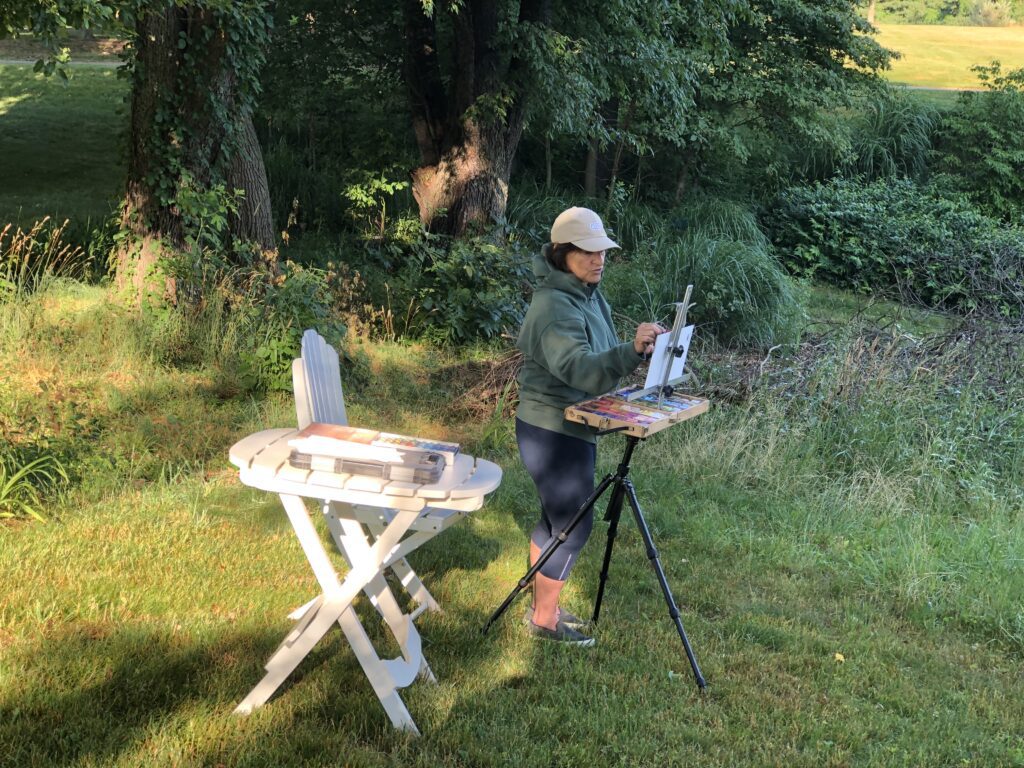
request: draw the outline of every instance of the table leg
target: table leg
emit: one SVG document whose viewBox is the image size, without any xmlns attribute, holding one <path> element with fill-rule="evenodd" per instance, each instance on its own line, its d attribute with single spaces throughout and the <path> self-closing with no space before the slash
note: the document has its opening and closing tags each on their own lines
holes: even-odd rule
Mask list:
<svg viewBox="0 0 1024 768">
<path fill-rule="evenodd" d="M 419 606 L 412 614 L 415 617 L 426 610 L 441 611 L 440 606 L 422 582 L 404 557 L 405 553 L 411 551 L 433 537 L 433 533 L 428 534 L 420 532 L 403 541 L 401 547 L 395 550 L 386 563 L 386 567 L 391 568 L 406 591 Z M 335 502 L 326 502 L 322 508 L 330 526 L 332 521 L 359 519 L 350 513 L 345 515 L 340 512 L 342 507 L 352 508 L 351 505 L 345 505 Z M 378 538 L 385 529 L 385 525 L 381 520 L 364 521 L 374 539 Z M 335 539 L 346 558 L 348 558 L 336 535 Z M 332 534 L 336 530 L 332 527 Z"/>
<path fill-rule="evenodd" d="M 384 563 L 419 514 L 413 511 L 398 512 L 371 547 L 360 529 L 360 537 L 352 536 L 348 549 L 353 567 L 343 582 L 339 578 L 321 542 L 301 497 L 287 494 L 278 494 L 324 595 L 309 606 L 297 625 L 267 663 L 265 677 L 236 708 L 237 713 L 247 713 L 266 702 L 337 620 L 375 692 L 395 726 L 419 733 L 396 689 L 410 684 L 418 672 L 433 678 L 423 658 L 421 641 L 410 617 L 401 612 L 381 573 Z M 378 655 L 351 605 L 356 595 L 365 590 L 374 595 L 390 630 L 394 633 L 402 650 L 402 659 L 382 660 Z"/>
<path fill-rule="evenodd" d="M 409 616 L 403 612 L 381 573 L 369 581 L 364 591 L 378 611 L 398 642 L 407 663 L 413 664 L 416 657 L 409 642 L 419 643 L 419 633 L 409 620 Z M 353 562 L 362 562 L 370 556 L 371 547 L 360 523 L 354 520 L 329 517 L 337 545 L 346 552 L 346 557 Z M 431 682 L 437 682 L 425 659 L 419 653 L 419 674 Z"/>
</svg>

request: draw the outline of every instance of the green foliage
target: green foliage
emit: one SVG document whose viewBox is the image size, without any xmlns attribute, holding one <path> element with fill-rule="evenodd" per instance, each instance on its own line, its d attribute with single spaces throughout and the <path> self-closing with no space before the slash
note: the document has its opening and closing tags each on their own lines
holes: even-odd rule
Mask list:
<svg viewBox="0 0 1024 768">
<path fill-rule="evenodd" d="M 447 343 L 461 343 L 474 339 L 494 338 L 519 328 L 526 309 L 525 297 L 532 273 L 529 267 L 530 256 L 514 245 L 500 245 L 483 238 L 451 240 L 434 235 L 425 235 L 406 252 L 394 281 L 398 306 L 409 303 L 416 308 L 416 315 L 410 319 L 409 330 L 415 335 L 422 333 Z"/>
<path fill-rule="evenodd" d="M 58 460 L 52 456 L 44 455 L 23 463 L 19 462 L 16 456 L 0 451 L 0 519 L 31 517 L 41 522 L 45 521 L 43 510 L 43 499 L 45 494 L 52 491 L 59 484 L 68 480 L 67 472 Z"/>
<path fill-rule="evenodd" d="M 949 172 L 953 184 L 961 189 L 987 213 L 1011 221 L 1024 221 L 1024 130 L 1024 68 L 1002 74 L 998 61 L 989 66 L 973 67 L 988 90 L 981 92 L 965 92 L 960 95 L 956 107 L 944 113 L 939 132 L 939 169 Z"/>
<path fill-rule="evenodd" d="M 409 188 L 409 182 L 390 179 L 382 172 L 374 174 L 364 172 L 359 175 L 359 179 L 350 183 L 343 189 L 342 196 L 350 203 L 353 218 L 364 227 L 364 231 L 383 238 L 387 228 L 387 203 L 398 192 Z"/>
<path fill-rule="evenodd" d="M 290 391 L 292 387 L 291 362 L 300 355 L 302 333 L 309 328 L 315 329 L 332 344 L 338 343 L 346 331 L 333 306 L 332 285 L 325 271 L 312 267 L 305 267 L 286 261 L 276 278 L 255 270 L 241 292 L 229 292 L 229 306 L 233 304 L 234 319 L 246 329 L 238 348 L 240 372 L 243 383 L 252 388 L 267 390 Z"/>
<path fill-rule="evenodd" d="M 262 93 L 255 122 L 264 150 L 275 221 L 287 224 L 291 233 L 313 230 L 343 231 L 366 226 L 370 209 L 352 206 L 338 193 L 351 185 L 364 186 L 374 179 L 396 184 L 392 168 L 410 169 L 417 161 L 409 129 L 408 98 L 402 78 L 401 6 L 354 0 L 340 4 L 332 0 L 286 0 L 272 4 L 274 17 L 273 38 L 261 76 Z M 380 190 L 367 192 L 387 207 L 389 216 L 398 212 L 392 200 Z M 400 195 L 404 207 L 412 202 Z M 378 216 L 370 233 L 377 232 Z"/>
<path fill-rule="evenodd" d="M 798 310 L 793 289 L 751 211 L 739 204 L 708 198 L 674 210 L 660 226 L 649 214 L 641 225 L 633 215 L 618 224 L 628 247 L 624 260 L 613 265 L 607 272 L 605 292 L 616 311 L 630 317 L 632 322 L 670 317 L 669 305 L 682 299 L 687 285 L 694 284 L 694 306 L 689 317 L 705 333 L 726 344 L 766 346 L 793 339 Z"/>
<path fill-rule="evenodd" d="M 785 264 L 798 275 L 814 277 L 844 287 L 887 295 L 937 308 L 1009 318 L 1024 317 L 1024 293 L 1021 270 L 1024 259 L 1024 229 L 1004 225 L 977 212 L 965 201 L 903 179 L 881 180 L 870 183 L 839 179 L 824 185 L 786 190 L 765 214 L 765 222 Z"/>
</svg>

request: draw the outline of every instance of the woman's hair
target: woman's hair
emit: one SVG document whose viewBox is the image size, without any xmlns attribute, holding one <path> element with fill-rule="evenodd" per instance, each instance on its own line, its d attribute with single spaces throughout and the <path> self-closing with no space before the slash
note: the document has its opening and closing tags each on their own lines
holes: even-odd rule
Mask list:
<svg viewBox="0 0 1024 768">
<path fill-rule="evenodd" d="M 575 250 L 580 248 L 572 243 L 552 243 L 550 251 L 548 256 L 548 260 L 554 268 L 560 271 L 566 272 L 570 271 L 567 265 L 567 255 Z"/>
</svg>

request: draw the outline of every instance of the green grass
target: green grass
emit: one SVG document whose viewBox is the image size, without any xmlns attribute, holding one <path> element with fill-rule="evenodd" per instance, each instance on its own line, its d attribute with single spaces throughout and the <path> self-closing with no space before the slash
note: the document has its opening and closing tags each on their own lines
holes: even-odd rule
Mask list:
<svg viewBox="0 0 1024 768">
<path fill-rule="evenodd" d="M 965 401 L 954 411 L 940 383 L 961 378 L 950 366 L 931 377 L 905 361 L 919 347 L 899 333 L 873 341 L 860 327 L 887 326 L 885 306 L 817 291 L 810 311 L 840 330 L 809 340 L 793 358 L 774 358 L 765 369 L 766 382 L 745 405 L 725 406 L 649 440 L 635 457 L 633 478 L 709 688 L 699 695 L 632 521 L 623 522 L 594 652 L 585 653 L 534 643 L 523 633 L 516 605 L 487 638 L 478 629 L 520 576 L 535 509 L 533 489 L 505 432 L 485 453 L 505 469 L 503 483 L 484 508 L 413 555 L 414 564 L 446 610 L 419 620 L 438 685 L 416 682 L 402 694 L 424 735 L 416 740 L 395 733 L 338 632 L 320 647 L 279 695 L 247 719 L 231 711 L 260 677 L 262 664 L 288 630 L 287 613 L 315 593 L 315 582 L 275 498 L 239 485 L 225 457 L 231 442 L 254 429 L 292 423 L 291 398 L 232 392 L 214 363 L 174 364 L 175 325 L 142 323 L 109 303 L 103 290 L 58 282 L 0 307 L 0 362 L 9 373 L 0 385 L 0 428 L 20 447 L 52 445 L 75 481 L 48 511 L 50 522 L 0 525 L 0 754 L 17 766 L 311 765 L 406 766 L 578 765 L 1011 766 L 1024 764 L 1023 615 L 1024 510 L 1019 492 L 1023 462 L 1013 434 L 988 424 L 985 404 Z M 473 447 L 486 424 L 458 406 L 482 351 L 455 354 L 420 345 L 375 342 L 351 347 L 364 373 L 347 391 L 352 422 L 457 439 Z M 600 522 L 567 589 L 569 610 L 584 614 L 594 595 L 606 527 Z M 614 436 L 602 442 L 599 474 L 611 471 L 623 444 Z M 367 604 L 358 608 L 376 638 L 382 636 Z M 902 318 L 923 332 L 929 318 Z"/>
<path fill-rule="evenodd" d="M 1010 27 L 973 27 L 930 25 L 897 25 L 881 24 L 877 38 L 880 44 L 901 54 L 901 58 L 893 60 L 892 69 L 882 74 L 892 82 L 922 88 L 963 90 L 980 87 L 980 82 L 971 70 L 972 66 L 998 60 L 1002 63 L 1004 71 L 1024 67 L 1024 26 Z"/>
<path fill-rule="evenodd" d="M 81 64 L 74 67 L 72 82 L 65 87 L 57 78 L 31 74 L 31 65 L 0 65 L 0 195 L 0 229 L 9 222 L 24 227 L 47 215 L 59 220 L 71 218 L 73 230 L 97 224 L 110 215 L 123 191 L 125 173 L 123 138 L 127 116 L 123 99 L 128 90 L 125 82 L 118 80 L 115 69 L 99 65 Z"/>
<path fill-rule="evenodd" d="M 22 466 L 43 454 L 58 460 L 70 479 L 41 509 L 48 522 L 0 522 L 0 766 L 579 766 L 1024 766 L 1024 612 L 1024 458 L 1019 377 L 1004 369 L 1018 345 L 986 345 L 980 332 L 959 339 L 949 319 L 827 289 L 806 288 L 804 340 L 792 353 L 691 357 L 716 408 L 643 444 L 634 461 L 633 478 L 709 688 L 700 696 L 632 521 L 623 522 L 594 652 L 583 653 L 534 643 L 522 631 L 517 604 L 486 638 L 478 630 L 521 575 L 537 502 L 496 404 L 478 402 L 474 390 L 498 350 L 445 351 L 420 344 L 351 340 L 345 392 L 352 423 L 457 440 L 504 467 L 503 484 L 480 511 L 412 555 L 413 563 L 446 610 L 418 621 L 438 685 L 415 682 L 402 695 L 424 735 L 417 740 L 395 733 L 339 633 L 332 633 L 269 704 L 245 719 L 232 714 L 291 625 L 285 615 L 315 593 L 316 585 L 276 498 L 239 485 L 226 451 L 242 435 L 295 420 L 290 395 L 248 393 L 239 382 L 231 350 L 238 332 L 231 319 L 140 316 L 116 305 L 104 289 L 53 278 L 0 305 L 0 452 Z M 0 169 L 27 171 L 0 190 L 0 211 L 20 209 L 32 198 L 40 211 L 88 217 L 118 184 L 112 138 L 122 86 L 109 70 L 80 70 L 71 89 L 26 76 L 24 67 L 0 67 Z M 593 600 L 606 528 L 600 522 L 567 589 L 567 608 L 583 615 Z M 613 470 L 623 442 L 612 436 L 602 442 L 599 474 Z M 386 639 L 367 604 L 357 606 L 373 637 Z M 26 139 L 64 135 L 41 152 Z M 75 109 L 89 122 L 66 120 Z"/>
</svg>

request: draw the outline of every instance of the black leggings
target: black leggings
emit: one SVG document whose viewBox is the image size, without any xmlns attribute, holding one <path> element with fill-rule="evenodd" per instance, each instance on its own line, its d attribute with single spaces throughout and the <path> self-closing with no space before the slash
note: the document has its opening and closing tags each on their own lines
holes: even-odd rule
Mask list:
<svg viewBox="0 0 1024 768">
<path fill-rule="evenodd" d="M 542 549 L 552 537 L 562 531 L 594 490 L 594 478 L 596 455 L 596 445 L 583 440 L 531 425 L 516 419 L 516 436 L 523 463 L 535 483 L 541 502 L 541 518 L 531 535 L 531 541 Z M 566 579 L 592 529 L 594 516 L 592 508 L 541 569 L 540 573 L 549 578 L 561 581 Z"/>
</svg>

